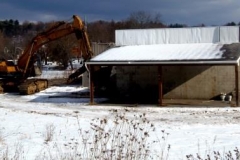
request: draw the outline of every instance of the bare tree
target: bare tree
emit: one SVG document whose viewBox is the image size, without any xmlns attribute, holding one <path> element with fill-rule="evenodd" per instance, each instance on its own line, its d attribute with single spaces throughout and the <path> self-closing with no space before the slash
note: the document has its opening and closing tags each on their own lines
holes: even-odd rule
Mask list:
<svg viewBox="0 0 240 160">
<path fill-rule="evenodd" d="M 11 41 L 10 38 L 5 37 L 1 31 L 0 34 L 0 59 L 13 59 L 14 57 L 13 48 L 11 47 L 13 47 L 11 43 L 9 42 Z"/>
<path fill-rule="evenodd" d="M 63 69 L 67 68 L 69 63 L 71 59 L 74 55 L 72 53 L 72 49 L 78 44 L 75 35 L 72 34 L 72 35 L 67 36 L 52 42 L 48 44 L 47 43 L 47 47 L 48 57 L 53 61 L 55 61 L 61 63 L 63 67 Z"/>
<path fill-rule="evenodd" d="M 5 48 L 4 43 L 4 37 L 1 31 L 0 33 L 0 59 L 3 59 L 4 57 L 4 46 Z"/>
<path fill-rule="evenodd" d="M 111 27 L 111 23 L 106 21 L 98 21 L 90 23 L 89 22 L 87 29 L 89 37 L 92 40 L 90 41 L 97 42 L 102 42 L 104 43 L 109 42 L 113 42 L 114 40 L 112 34 L 114 34 L 114 30 Z"/>
<path fill-rule="evenodd" d="M 142 11 L 137 11 L 139 12 L 134 12 L 130 14 L 129 21 L 133 23 L 132 24 L 135 29 L 135 27 L 142 28 L 143 28 L 147 25 L 145 24 L 149 24 L 151 20 L 151 15 L 149 13 Z"/>
<path fill-rule="evenodd" d="M 137 11 L 139 12 L 134 12 L 130 14 L 130 17 L 126 20 L 128 21 L 130 25 L 129 27 L 132 28 L 148 28 L 161 27 L 165 27 L 161 21 L 161 14 L 159 13 L 153 14 L 143 11 Z"/>
</svg>

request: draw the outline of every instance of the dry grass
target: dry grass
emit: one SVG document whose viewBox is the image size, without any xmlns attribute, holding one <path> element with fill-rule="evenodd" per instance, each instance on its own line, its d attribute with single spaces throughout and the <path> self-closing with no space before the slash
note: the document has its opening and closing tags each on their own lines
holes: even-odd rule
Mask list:
<svg viewBox="0 0 240 160">
<path fill-rule="evenodd" d="M 164 160 L 168 160 L 171 146 L 168 143 L 168 133 L 164 130 L 161 131 L 162 135 L 157 136 L 153 133 L 158 133 L 155 126 L 148 119 L 146 114 L 135 114 L 133 117 L 134 110 L 125 109 L 123 110 L 111 110 L 109 114 L 111 117 L 91 119 L 89 130 L 82 130 L 80 120 L 77 120 L 78 124 L 78 137 L 69 139 L 62 144 L 52 142 L 55 132 L 55 128 L 53 124 L 47 124 L 44 133 L 44 141 L 45 145 L 41 152 L 34 158 L 37 160 L 84 160 L 88 159 L 107 160 L 146 160 L 151 159 Z M 209 144 L 206 154 L 202 155 L 198 153 L 186 155 L 186 160 L 240 160 L 240 153 L 237 147 L 234 151 L 222 152 L 210 150 L 210 147 L 215 143 L 216 139 L 214 139 L 213 144 Z M 0 147 L 0 159 L 9 160 L 25 160 L 23 146 L 16 144 L 14 152 L 11 148 L 11 155 L 7 146 L 3 151 Z M 151 148 L 154 144 L 159 146 L 157 151 L 153 151 Z"/>
<path fill-rule="evenodd" d="M 218 151 L 213 151 L 210 153 L 204 156 L 201 155 L 197 153 L 196 155 L 191 154 L 187 155 L 186 156 L 187 160 L 240 160 L 240 152 L 237 147 L 232 151 L 230 151 L 221 153 Z"/>
<path fill-rule="evenodd" d="M 55 133 L 55 126 L 52 124 L 48 124 L 47 126 L 46 124 L 45 132 L 43 134 L 44 138 L 44 142 L 47 143 L 53 140 L 53 137 Z"/>
<path fill-rule="evenodd" d="M 0 129 L 0 144 L 3 144 L 4 142 L 4 137 L 2 131 Z"/>
<path fill-rule="evenodd" d="M 0 159 L 3 160 L 24 160 L 26 159 L 24 150 L 22 145 L 18 143 L 17 142 L 14 146 L 14 150 L 10 150 L 9 149 L 7 146 L 5 149 L 0 150 Z M 10 153 L 9 151 L 10 151 L 12 152 Z"/>
<path fill-rule="evenodd" d="M 63 160 L 88 159 L 94 159 L 103 160 L 107 159 L 116 160 L 125 159 L 123 160 L 142 159 L 140 160 L 149 159 L 168 159 L 168 153 L 171 147 L 166 143 L 167 139 L 167 134 L 163 130 L 163 134 L 161 138 L 157 138 L 154 140 L 150 139 L 150 134 L 154 133 L 156 129 L 154 125 L 147 118 L 145 113 L 138 115 L 136 114 L 131 118 L 132 113 L 128 115 L 129 110 L 125 109 L 127 110 L 121 111 L 115 110 L 111 110 L 109 115 L 113 116 L 113 118 L 108 117 L 100 119 L 98 118 L 92 119 L 89 130 L 83 130 L 81 127 L 81 123 L 78 119 L 78 129 L 79 137 L 76 139 L 72 138 L 61 146 L 55 146 L 55 151 L 49 149 L 40 156 L 42 158 L 44 154 L 44 159 L 59 159 Z M 154 152 L 150 149 L 152 145 L 159 145 L 159 152 Z"/>
</svg>

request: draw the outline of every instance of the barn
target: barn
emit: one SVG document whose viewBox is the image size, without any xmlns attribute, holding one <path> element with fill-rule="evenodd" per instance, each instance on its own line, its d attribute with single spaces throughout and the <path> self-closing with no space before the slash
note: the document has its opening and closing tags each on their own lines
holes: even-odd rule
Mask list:
<svg viewBox="0 0 240 160">
<path fill-rule="evenodd" d="M 114 66 L 116 81 L 116 86 L 118 97 L 124 97 L 123 100 L 130 99 L 141 103 L 141 101 L 152 102 L 162 105 L 163 99 L 216 99 L 222 94 L 232 95 L 236 101 L 238 107 L 238 82 L 240 49 L 239 38 L 239 26 L 218 26 L 216 27 L 202 27 L 180 28 L 143 29 L 121 30 L 115 30 L 115 47 L 107 50 L 96 56 L 86 63 L 90 69 L 90 78 L 91 76 L 91 69 L 95 66 Z M 92 104 L 94 100 L 94 83 L 90 80 L 90 100 Z"/>
</svg>

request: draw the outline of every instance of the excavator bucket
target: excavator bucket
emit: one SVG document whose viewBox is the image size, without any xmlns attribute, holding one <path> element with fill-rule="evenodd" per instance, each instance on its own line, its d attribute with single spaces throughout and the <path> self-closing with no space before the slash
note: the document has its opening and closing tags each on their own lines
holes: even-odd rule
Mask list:
<svg viewBox="0 0 240 160">
<path fill-rule="evenodd" d="M 72 82 L 76 79 L 87 70 L 85 66 L 86 65 L 82 65 L 82 67 L 81 67 L 69 76 L 68 81 L 67 79 L 67 83 L 71 83 Z"/>
</svg>

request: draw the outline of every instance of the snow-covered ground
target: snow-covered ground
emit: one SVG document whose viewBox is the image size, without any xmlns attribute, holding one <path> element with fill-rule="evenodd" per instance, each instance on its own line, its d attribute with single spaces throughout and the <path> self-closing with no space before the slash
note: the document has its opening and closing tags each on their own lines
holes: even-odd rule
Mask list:
<svg viewBox="0 0 240 160">
<path fill-rule="evenodd" d="M 193 107 L 186 107 L 182 106 L 176 107 L 160 107 L 153 105 L 120 105 L 100 103 L 106 99 L 96 99 L 97 105 L 89 105 L 89 98 L 72 97 L 72 93 L 89 91 L 87 89 L 77 85 L 71 85 L 67 86 L 53 86 L 44 91 L 38 93 L 34 95 L 19 95 L 16 93 L 7 93 L 0 95 L 0 155 L 8 153 L 10 155 L 16 155 L 16 150 L 21 152 L 20 157 L 31 160 L 37 158 L 42 160 L 46 153 L 65 152 L 67 147 L 80 141 L 79 129 L 86 130 L 91 129 L 91 124 L 94 120 L 107 118 L 110 121 L 114 121 L 113 110 L 121 114 L 124 112 L 129 119 L 134 119 L 134 115 L 142 115 L 146 114 L 147 119 L 155 126 L 156 131 L 149 131 L 149 141 L 162 140 L 159 143 L 150 145 L 151 153 L 159 153 L 162 148 L 167 149 L 170 144 L 170 152 L 164 151 L 165 154 L 169 153 L 168 159 L 186 159 L 186 155 L 199 153 L 204 156 L 210 152 L 215 151 L 226 152 L 230 150 L 233 151 L 236 147 L 240 148 L 240 108 L 236 107 L 207 107 L 203 106 Z M 52 140 L 50 135 L 47 136 L 49 130 L 52 130 Z M 111 127 L 111 122 L 108 127 Z"/>
</svg>

